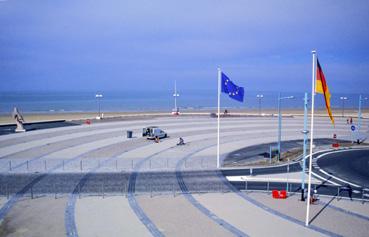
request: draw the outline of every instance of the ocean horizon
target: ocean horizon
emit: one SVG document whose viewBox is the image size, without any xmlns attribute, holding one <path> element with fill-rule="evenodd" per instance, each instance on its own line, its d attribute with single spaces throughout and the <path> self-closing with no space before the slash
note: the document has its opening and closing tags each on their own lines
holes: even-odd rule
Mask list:
<svg viewBox="0 0 369 237">
<path fill-rule="evenodd" d="M 55 91 L 45 92 L 26 91 L 24 92 L 0 92 L 0 114 L 9 114 L 15 106 L 24 113 L 57 113 L 80 112 L 93 112 L 98 110 L 98 100 L 95 98 L 96 92 L 88 91 Z M 174 103 L 173 92 L 169 90 L 157 90 L 155 91 L 102 91 L 97 93 L 104 95 L 100 100 L 101 112 L 144 111 L 171 111 L 174 107 Z M 221 98 L 221 107 L 232 109 L 259 109 L 259 100 L 255 95 L 262 94 L 261 109 L 277 109 L 278 99 L 279 92 L 267 91 L 263 92 L 251 91 L 245 91 L 245 97 L 243 103 L 232 100 L 227 95 L 222 93 Z M 212 90 L 207 90 L 185 90 L 179 91 L 180 96 L 177 99 L 177 106 L 181 109 L 213 109 L 217 108 L 217 92 Z M 333 94 L 331 100 L 332 108 L 342 108 L 342 101 L 339 97 L 344 96 L 348 98 L 344 103 L 345 108 L 350 109 L 354 109 L 358 108 L 359 94 Z M 282 108 L 297 109 L 303 109 L 304 92 L 283 92 L 281 96 L 294 96 L 294 99 L 287 99 L 282 101 Z M 323 96 L 317 95 L 315 104 L 317 108 L 324 108 L 324 103 Z M 363 108 L 368 108 L 368 103 L 363 103 Z"/>
</svg>

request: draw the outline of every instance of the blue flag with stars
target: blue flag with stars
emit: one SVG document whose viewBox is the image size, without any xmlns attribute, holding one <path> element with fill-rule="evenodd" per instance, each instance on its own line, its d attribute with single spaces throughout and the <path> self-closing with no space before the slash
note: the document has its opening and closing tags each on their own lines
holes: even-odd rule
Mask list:
<svg viewBox="0 0 369 237">
<path fill-rule="evenodd" d="M 231 98 L 240 102 L 243 102 L 244 98 L 244 88 L 242 87 L 240 87 L 235 84 L 222 72 L 221 75 L 221 92 L 228 94 L 230 98 Z"/>
</svg>

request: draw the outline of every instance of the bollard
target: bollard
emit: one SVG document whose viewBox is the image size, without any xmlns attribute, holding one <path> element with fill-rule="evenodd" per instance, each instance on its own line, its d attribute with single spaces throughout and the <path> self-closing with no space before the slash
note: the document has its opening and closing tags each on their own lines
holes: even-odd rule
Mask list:
<svg viewBox="0 0 369 237">
<path fill-rule="evenodd" d="M 187 166 L 187 160 L 185 160 L 184 163 L 184 168 L 188 167 Z"/>
<path fill-rule="evenodd" d="M 131 169 L 135 168 L 134 167 L 134 163 L 132 159 L 131 161 Z"/>
<path fill-rule="evenodd" d="M 32 186 L 30 190 L 31 194 L 31 199 L 33 199 L 33 188 Z"/>
<path fill-rule="evenodd" d="M 81 172 L 83 169 L 82 164 L 82 160 L 80 160 L 80 168 Z"/>
<path fill-rule="evenodd" d="M 170 159 L 166 158 L 166 168 L 169 168 L 169 160 Z"/>
<path fill-rule="evenodd" d="M 27 159 L 26 163 L 27 171 L 29 171 L 29 161 Z"/>
<path fill-rule="evenodd" d="M 203 157 L 201 160 L 201 168 L 203 168 Z"/>
<path fill-rule="evenodd" d="M 55 183 L 53 183 L 54 192 L 55 194 L 54 198 L 57 199 L 57 192 Z"/>
<path fill-rule="evenodd" d="M 248 184 L 246 179 L 245 182 L 245 192 L 248 188 Z"/>
<path fill-rule="evenodd" d="M 149 160 L 149 169 L 151 169 L 152 168 L 151 157 Z"/>
<path fill-rule="evenodd" d="M 44 170 L 47 171 L 47 167 L 46 160 L 44 160 Z"/>
<path fill-rule="evenodd" d="M 81 183 L 80 185 L 79 183 L 78 188 L 79 199 L 81 199 Z"/>
<path fill-rule="evenodd" d="M 267 190 L 269 193 L 269 180 L 267 183 Z"/>
<path fill-rule="evenodd" d="M 115 163 L 116 169 L 117 171 L 118 169 L 118 161 L 117 159 Z"/>
<path fill-rule="evenodd" d="M 102 184 L 102 197 L 104 200 L 105 195 L 104 194 L 105 189 L 104 191 L 105 186 L 104 188 L 104 181 Z"/>
<path fill-rule="evenodd" d="M 365 203 L 364 198 L 364 189 L 362 189 L 362 203 L 364 204 Z"/>
<path fill-rule="evenodd" d="M 174 183 L 172 183 L 172 190 L 173 196 L 175 199 L 175 192 L 174 187 Z"/>
<path fill-rule="evenodd" d="M 62 162 L 62 168 L 64 172 L 64 159 Z"/>
<path fill-rule="evenodd" d="M 337 190 L 337 199 L 339 202 L 340 191 L 340 187 L 338 187 Z"/>
<path fill-rule="evenodd" d="M 152 198 L 152 183 L 150 183 L 150 198 Z"/>
<path fill-rule="evenodd" d="M 9 162 L 9 171 L 12 171 L 12 167 L 11 160 Z"/>
<path fill-rule="evenodd" d="M 253 174 L 253 170 L 254 169 L 250 168 L 250 176 L 254 175 Z"/>
<path fill-rule="evenodd" d="M 98 160 L 98 168 L 100 168 L 100 160 Z"/>
<path fill-rule="evenodd" d="M 8 184 L 6 184 L 6 193 L 7 199 L 9 199 L 9 195 Z"/>
</svg>

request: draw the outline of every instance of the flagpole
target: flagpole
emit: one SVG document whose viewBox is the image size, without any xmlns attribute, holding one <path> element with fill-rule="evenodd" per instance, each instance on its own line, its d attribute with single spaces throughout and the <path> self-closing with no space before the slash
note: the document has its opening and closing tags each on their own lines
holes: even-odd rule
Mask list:
<svg viewBox="0 0 369 237">
<path fill-rule="evenodd" d="M 220 102 L 221 78 L 221 70 L 218 66 L 218 109 L 217 126 L 217 167 L 219 170 L 220 166 Z"/>
<path fill-rule="evenodd" d="M 312 82 L 311 103 L 311 118 L 310 139 L 310 148 L 309 163 L 308 184 L 307 205 L 306 216 L 305 225 L 308 226 L 309 224 L 309 218 L 310 204 L 311 184 L 312 163 L 313 142 L 313 138 L 314 132 L 313 127 L 314 129 L 314 105 L 315 91 L 316 71 L 316 52 L 314 49 L 312 52 L 313 59 L 312 62 Z"/>
</svg>

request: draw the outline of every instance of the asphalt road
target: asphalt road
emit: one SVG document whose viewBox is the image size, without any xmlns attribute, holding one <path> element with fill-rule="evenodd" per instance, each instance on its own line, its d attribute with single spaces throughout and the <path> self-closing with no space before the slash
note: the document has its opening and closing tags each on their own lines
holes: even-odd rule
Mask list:
<svg viewBox="0 0 369 237">
<path fill-rule="evenodd" d="M 255 145 L 246 147 L 229 153 L 224 160 L 224 166 L 229 167 L 242 166 L 247 165 L 248 162 L 258 160 L 265 160 L 265 159 L 269 160 L 269 151 L 271 146 L 277 147 L 277 142 L 269 143 Z M 288 141 L 281 141 L 281 148 L 282 152 L 297 148 L 302 148 L 303 144 L 303 140 L 292 140 Z M 322 139 L 314 139 L 314 144 L 317 146 L 321 146 L 330 145 L 338 141 L 338 142 L 342 143 L 347 141 L 326 138 Z M 307 143 L 309 147 L 309 139 Z"/>
<path fill-rule="evenodd" d="M 364 150 L 348 150 L 336 153 L 333 153 L 322 156 L 321 158 L 317 160 L 317 164 L 320 168 L 329 173 L 335 176 L 363 187 L 369 188 L 369 149 Z"/>
</svg>

